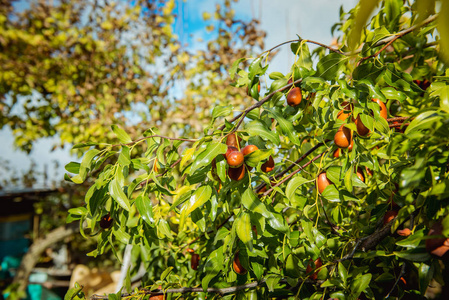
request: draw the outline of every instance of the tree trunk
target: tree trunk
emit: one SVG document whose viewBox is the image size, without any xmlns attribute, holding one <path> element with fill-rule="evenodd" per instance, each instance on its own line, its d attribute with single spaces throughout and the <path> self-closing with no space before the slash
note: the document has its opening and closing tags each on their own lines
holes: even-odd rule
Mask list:
<svg viewBox="0 0 449 300">
<path fill-rule="evenodd" d="M 28 283 L 28 279 L 31 272 L 38 260 L 42 253 L 50 246 L 79 231 L 79 224 L 75 223 L 67 225 L 57 228 L 50 232 L 45 236 L 34 241 L 34 242 L 30 247 L 28 251 L 24 256 L 18 269 L 13 281 L 12 285 L 18 285 L 17 293 L 24 292 Z"/>
</svg>

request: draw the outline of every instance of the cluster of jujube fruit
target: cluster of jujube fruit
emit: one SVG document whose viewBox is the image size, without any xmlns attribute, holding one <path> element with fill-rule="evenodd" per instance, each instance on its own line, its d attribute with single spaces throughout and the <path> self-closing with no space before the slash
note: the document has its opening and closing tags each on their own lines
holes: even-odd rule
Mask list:
<svg viewBox="0 0 449 300">
<path fill-rule="evenodd" d="M 228 165 L 228 174 L 229 178 L 233 180 L 238 181 L 244 178 L 246 171 L 251 171 L 253 167 L 245 165 L 245 157 L 253 152 L 258 150 L 258 146 L 250 144 L 239 150 L 240 146 L 241 138 L 234 133 L 227 136 L 226 143 L 228 147 L 227 151 L 224 155 Z M 262 164 L 261 169 L 264 172 L 271 172 L 274 168 L 274 160 L 271 155 L 266 163 Z"/>
</svg>

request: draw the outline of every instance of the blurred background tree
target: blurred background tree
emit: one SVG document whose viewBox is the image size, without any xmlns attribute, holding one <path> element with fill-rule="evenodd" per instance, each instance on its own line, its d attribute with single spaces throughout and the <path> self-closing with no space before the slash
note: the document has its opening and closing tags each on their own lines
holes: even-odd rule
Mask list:
<svg viewBox="0 0 449 300">
<path fill-rule="evenodd" d="M 218 103 L 231 104 L 236 107 L 252 100 L 244 97 L 244 91 L 232 87 L 223 64 L 230 64 L 236 57 L 249 57 L 255 52 L 263 48 L 264 33 L 258 29 L 256 20 L 245 21 L 236 19 L 229 0 L 215 7 L 217 11 L 203 14 L 205 19 L 211 19 L 208 29 L 217 32 L 216 38 L 208 42 L 207 49 L 189 52 L 173 31 L 175 0 L 113 2 L 76 0 L 55 2 L 51 1 L 31 2 L 28 8 L 18 12 L 12 1 L 2 1 L 0 8 L 0 88 L 1 106 L 0 129 L 7 125 L 12 128 L 16 146 L 26 151 L 31 151 L 34 142 L 45 137 L 58 136 L 60 147 L 102 137 L 113 138 L 109 129 L 113 122 L 123 127 L 133 136 L 140 136 L 148 127 L 157 125 L 161 134 L 177 136 L 189 133 L 198 134 L 202 126 L 209 122 L 208 108 Z"/>
</svg>

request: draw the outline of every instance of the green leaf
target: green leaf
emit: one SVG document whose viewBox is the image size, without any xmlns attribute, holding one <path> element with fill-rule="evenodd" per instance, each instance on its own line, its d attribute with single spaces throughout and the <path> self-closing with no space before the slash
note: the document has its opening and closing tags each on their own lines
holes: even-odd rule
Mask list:
<svg viewBox="0 0 449 300">
<path fill-rule="evenodd" d="M 403 251 L 394 251 L 393 253 L 397 256 L 401 258 L 409 260 L 415 262 L 424 262 L 430 259 L 431 257 L 429 253 L 427 253 L 424 249 L 418 248 L 414 248 L 416 249 L 411 249 Z"/>
<path fill-rule="evenodd" d="M 230 78 L 233 79 L 234 79 L 236 72 L 237 74 L 239 64 L 246 59 L 244 58 L 240 58 L 235 61 L 234 62 L 229 70 Z"/>
<path fill-rule="evenodd" d="M 272 142 L 273 144 L 278 145 L 280 144 L 280 140 L 279 135 L 267 128 L 264 123 L 263 123 L 259 120 L 255 120 L 246 124 L 245 128 L 248 133 L 252 136 L 259 136 L 264 139 L 266 139 Z"/>
<path fill-rule="evenodd" d="M 242 212 L 238 218 L 236 220 L 234 224 L 237 235 L 242 242 L 246 245 L 250 252 L 253 248 L 252 241 L 253 237 L 252 236 L 252 232 L 251 225 L 250 216 L 247 212 Z"/>
<path fill-rule="evenodd" d="M 152 206 L 151 201 L 147 195 L 145 194 L 141 194 L 136 198 L 135 203 L 137 209 L 142 218 L 145 222 L 151 226 L 155 225 L 154 224 L 154 220 Z"/>
<path fill-rule="evenodd" d="M 121 128 L 116 125 L 112 125 L 111 127 L 113 131 L 116 135 L 120 142 L 120 143 L 125 144 L 132 143 L 132 140 L 126 132 Z"/>
<path fill-rule="evenodd" d="M 131 241 L 131 236 L 120 227 L 114 227 L 113 230 L 113 234 L 117 240 L 124 244 L 129 244 Z"/>
<path fill-rule="evenodd" d="M 359 8 L 356 13 L 353 25 L 349 33 L 348 38 L 348 45 L 350 49 L 355 50 L 360 44 L 360 40 L 361 34 L 367 22 L 369 17 L 380 0 L 360 0 L 359 4 Z"/>
<path fill-rule="evenodd" d="M 348 279 L 348 274 L 346 269 L 342 263 L 340 261 L 338 264 L 338 273 L 340 277 L 346 286 L 347 277 Z"/>
<path fill-rule="evenodd" d="M 258 164 L 260 162 L 267 159 L 271 156 L 272 152 L 272 150 L 263 150 L 259 149 L 249 154 L 244 157 L 244 160 L 246 164 L 252 167 L 256 167 Z"/>
<path fill-rule="evenodd" d="M 214 107 L 212 114 L 212 118 L 225 117 L 231 114 L 233 110 L 233 106 L 231 105 L 227 105 L 229 106 L 218 106 Z"/>
<path fill-rule="evenodd" d="M 362 292 L 368 287 L 372 277 L 372 274 L 366 274 L 354 279 L 356 280 L 352 282 L 351 287 L 351 294 L 355 296 L 356 299 L 360 294 Z"/>
<path fill-rule="evenodd" d="M 223 267 L 222 263 L 223 263 L 224 259 L 223 258 L 223 247 L 221 247 L 217 249 L 213 251 L 212 251 L 208 257 L 204 266 L 204 270 L 205 276 L 202 280 L 202 287 L 205 292 L 209 286 L 209 282 L 216 276 L 219 274 Z"/>
<path fill-rule="evenodd" d="M 286 120 L 281 114 L 277 112 L 273 109 L 266 109 L 269 113 L 271 115 L 276 119 L 284 135 L 285 133 L 294 144 L 299 146 L 300 144 L 296 131 L 293 126 L 292 122 Z"/>
<path fill-rule="evenodd" d="M 207 165 L 210 165 L 212 161 L 217 155 L 226 153 L 227 149 L 227 145 L 222 143 L 216 143 L 212 142 L 208 144 L 206 149 L 199 154 L 192 165 L 190 172 L 190 174 L 192 174 L 198 169 Z"/>
<path fill-rule="evenodd" d="M 253 188 L 249 188 L 243 193 L 242 198 L 242 203 L 245 208 L 252 212 L 254 212 L 258 213 L 267 218 L 271 217 L 272 216 L 263 202 L 261 202 L 257 196 L 252 189 Z"/>
<path fill-rule="evenodd" d="M 306 179 L 301 176 L 297 175 L 297 176 L 290 180 L 286 188 L 286 194 L 287 198 L 291 201 L 296 191 L 299 187 L 300 186 L 310 181 Z"/>
<path fill-rule="evenodd" d="M 193 211 L 201 206 L 209 200 L 212 194 L 212 189 L 209 185 L 205 185 L 198 188 L 195 192 L 190 198 L 188 204 L 187 202 L 188 208 L 186 214 L 188 215 Z"/>
<path fill-rule="evenodd" d="M 300 276 L 299 267 L 298 265 L 299 261 L 297 257 L 291 253 L 291 254 L 288 255 L 285 262 L 285 275 L 286 275 L 293 278 L 297 278 Z"/>
<path fill-rule="evenodd" d="M 281 232 L 285 233 L 287 232 L 289 228 L 282 214 L 278 213 L 272 213 L 272 217 L 268 219 L 268 224 L 274 229 Z"/>
<path fill-rule="evenodd" d="M 340 54 L 334 53 L 330 53 L 330 54 L 324 57 L 318 62 L 317 67 L 317 72 L 316 77 L 320 77 L 326 80 L 336 80 L 338 79 L 340 66 L 349 58 L 345 56 Z"/>
<path fill-rule="evenodd" d="M 79 174 L 79 172 L 81 164 L 77 162 L 72 162 L 68 163 L 65 167 L 66 170 L 71 173 L 75 174 Z"/>
<path fill-rule="evenodd" d="M 165 219 L 161 218 L 158 223 L 157 228 L 157 232 L 159 237 L 163 238 L 166 237 L 170 240 L 173 240 L 174 238 L 170 227 L 168 223 Z"/>
<path fill-rule="evenodd" d="M 444 63 L 449 64 L 449 19 L 446 17 L 441 18 L 441 17 L 437 19 L 437 25 L 438 31 L 440 34 L 440 48 L 441 58 L 446 62 Z M 449 14 L 449 5 L 448 1 L 441 1 L 441 6 L 439 14 L 441 16 L 448 16 Z"/>
<path fill-rule="evenodd" d="M 112 198 L 123 208 L 128 211 L 130 210 L 130 206 L 129 201 L 127 197 L 120 186 L 118 181 L 116 180 L 118 179 L 113 179 L 109 184 L 109 192 Z"/>
<path fill-rule="evenodd" d="M 313 65 L 313 63 L 308 46 L 305 40 L 301 42 L 293 43 L 291 44 L 291 48 L 292 52 L 296 55 L 298 55 L 298 58 L 295 64 L 296 65 L 300 66 L 307 69 L 311 69 Z"/>
<path fill-rule="evenodd" d="M 414 120 L 411 122 L 407 128 L 404 133 L 409 134 L 414 131 L 417 130 L 427 129 L 432 128 L 436 128 L 435 124 L 433 123 L 439 122 L 441 119 L 441 115 L 439 115 L 437 111 L 433 110 L 429 110 L 423 112 L 416 116 Z"/>
<path fill-rule="evenodd" d="M 91 168 L 92 162 L 94 158 L 94 157 L 98 155 L 100 151 L 96 149 L 92 149 L 85 153 L 85 154 L 82 160 L 79 171 L 79 176 L 81 177 L 82 181 L 82 182 L 86 179 L 88 170 Z"/>
</svg>

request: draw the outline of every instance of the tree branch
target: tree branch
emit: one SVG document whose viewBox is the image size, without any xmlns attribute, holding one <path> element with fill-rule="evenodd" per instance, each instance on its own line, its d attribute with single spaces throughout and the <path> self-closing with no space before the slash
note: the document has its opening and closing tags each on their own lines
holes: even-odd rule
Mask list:
<svg viewBox="0 0 449 300">
<path fill-rule="evenodd" d="M 281 177 L 296 166 L 309 155 L 313 152 L 318 148 L 324 145 L 323 141 L 322 143 L 318 143 L 318 144 L 314 146 L 308 151 L 299 158 L 292 164 L 284 170 L 275 175 L 270 177 L 270 181 Z M 265 183 L 260 183 L 256 188 L 256 193 L 257 193 L 267 184 Z"/>
<path fill-rule="evenodd" d="M 299 172 L 312 163 L 323 155 L 325 153 L 322 153 L 316 156 L 311 160 L 302 166 L 301 166 L 296 170 L 277 183 L 277 184 L 273 186 L 264 193 L 263 196 L 266 196 L 273 191 L 274 188 L 277 187 L 286 181 Z M 274 202 L 274 199 L 273 200 Z"/>
<path fill-rule="evenodd" d="M 195 142 L 198 140 L 196 139 L 175 138 L 166 136 L 158 135 L 150 135 L 152 136 L 143 137 L 133 141 L 129 143 L 123 144 L 116 144 L 112 145 L 112 147 L 123 146 L 129 146 L 134 145 L 134 144 L 144 140 L 157 137 L 169 140 L 174 140 L 190 142 Z"/>
<path fill-rule="evenodd" d="M 230 120 L 228 121 L 231 123 L 241 118 L 241 119 L 238 124 L 228 135 L 233 133 L 236 131 L 243 121 L 244 117 L 251 111 L 256 108 L 260 107 L 265 103 L 270 100 L 273 95 L 279 92 L 281 92 L 285 90 L 298 83 L 302 82 L 302 78 L 288 84 L 281 88 L 277 90 L 272 92 L 266 96 L 261 100 L 248 108 L 243 112 L 239 114 Z M 218 130 L 223 130 L 225 127 L 224 123 L 223 125 L 218 128 Z"/>
<path fill-rule="evenodd" d="M 59 227 L 55 229 L 48 233 L 45 237 L 35 240 L 23 258 L 15 276 L 12 285 L 18 285 L 18 292 L 25 291 L 28 281 L 29 276 L 32 270 L 38 261 L 41 254 L 50 246 L 79 231 L 79 224 L 74 223 Z"/>
<path fill-rule="evenodd" d="M 217 293 L 223 296 L 230 293 L 234 293 L 243 290 L 256 288 L 256 287 L 265 283 L 265 280 L 261 280 L 260 282 L 256 281 L 242 285 L 224 288 L 208 288 L 206 291 L 201 288 L 193 288 L 187 287 L 168 289 L 164 291 L 160 289 L 152 291 L 145 289 L 140 290 L 141 293 L 146 295 L 150 294 L 151 296 L 162 295 L 170 293 L 179 293 L 183 294 L 188 293 L 197 293 L 202 292 L 213 293 Z M 108 299 L 108 295 L 97 295 L 95 294 L 91 296 L 92 300 Z M 128 297 L 134 295 L 126 293 L 127 294 L 122 294 L 122 297 Z"/>
</svg>

